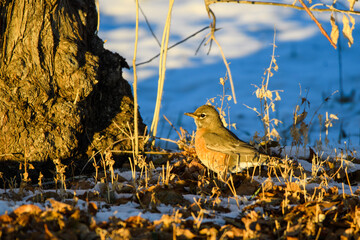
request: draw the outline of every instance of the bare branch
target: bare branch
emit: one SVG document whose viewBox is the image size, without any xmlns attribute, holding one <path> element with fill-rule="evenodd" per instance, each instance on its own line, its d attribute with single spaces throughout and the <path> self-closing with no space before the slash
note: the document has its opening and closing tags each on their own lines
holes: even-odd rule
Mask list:
<svg viewBox="0 0 360 240">
<path fill-rule="evenodd" d="M 205 2 L 206 6 L 210 5 L 210 4 L 223 2 L 226 3 L 237 3 L 242 4 L 261 5 L 269 5 L 276 6 L 287 7 L 299 10 L 306 10 L 305 8 L 298 6 L 290 4 L 279 3 L 273 2 L 250 1 L 246 0 L 205 0 Z M 356 15 L 360 15 L 360 12 L 358 11 L 345 10 L 337 9 L 332 7 L 330 8 L 311 8 L 311 11 L 316 12 L 335 12 L 346 13 Z M 325 4 L 321 4 L 322 6 L 326 6 Z"/>
<path fill-rule="evenodd" d="M 326 32 L 322 26 L 315 17 L 309 9 L 302 0 L 299 0 L 300 4 L 301 3 L 305 10 L 311 18 L 316 24 L 319 28 L 321 32 L 328 40 L 335 49 L 337 48 L 336 44 L 335 44 Z"/>
</svg>

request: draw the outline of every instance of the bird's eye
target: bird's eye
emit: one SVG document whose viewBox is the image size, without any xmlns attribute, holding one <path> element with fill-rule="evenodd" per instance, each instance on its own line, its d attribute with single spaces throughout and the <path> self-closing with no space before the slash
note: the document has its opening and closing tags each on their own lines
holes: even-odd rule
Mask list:
<svg viewBox="0 0 360 240">
<path fill-rule="evenodd" d="M 205 115 L 207 114 L 203 113 L 201 114 L 200 115 L 200 119 L 203 119 L 207 116 Z"/>
</svg>

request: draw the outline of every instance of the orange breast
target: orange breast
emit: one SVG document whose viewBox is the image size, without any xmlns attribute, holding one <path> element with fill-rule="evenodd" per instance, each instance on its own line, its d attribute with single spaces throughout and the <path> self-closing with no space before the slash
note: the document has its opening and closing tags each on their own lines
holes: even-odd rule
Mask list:
<svg viewBox="0 0 360 240">
<path fill-rule="evenodd" d="M 206 129 L 201 129 L 196 132 L 195 141 L 195 149 L 198 157 L 205 166 L 209 168 L 213 171 L 219 173 L 219 172 L 223 172 L 228 169 L 229 163 L 229 157 L 227 154 L 215 151 L 210 150 L 206 147 L 205 138 L 204 140 L 203 135 L 206 131 Z"/>
</svg>

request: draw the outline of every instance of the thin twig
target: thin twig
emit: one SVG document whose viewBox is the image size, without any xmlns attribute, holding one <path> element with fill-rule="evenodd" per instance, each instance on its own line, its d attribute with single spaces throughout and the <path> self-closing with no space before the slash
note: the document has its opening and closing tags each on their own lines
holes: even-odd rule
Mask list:
<svg viewBox="0 0 360 240">
<path fill-rule="evenodd" d="M 136 0 L 136 23 L 135 40 L 134 47 L 133 66 L 134 66 L 133 70 L 134 80 L 133 84 L 134 104 L 134 123 L 135 151 L 135 157 L 137 157 L 139 152 L 138 125 L 138 116 L 137 87 L 137 82 L 136 63 L 137 48 L 138 40 L 139 18 L 139 0 Z"/>
<path fill-rule="evenodd" d="M 178 134 L 179 138 L 181 138 L 181 134 L 179 132 L 168 119 L 164 114 L 163 116 L 164 118 L 169 124 L 176 132 Z"/>
<path fill-rule="evenodd" d="M 211 28 L 210 37 L 207 43 L 210 42 L 210 46 L 213 40 L 217 45 L 221 53 L 223 60 L 224 63 L 226 67 L 229 78 L 229 82 L 230 82 L 233 99 L 233 100 L 236 105 L 237 102 L 234 87 L 231 71 L 229 65 L 227 61 L 224 53 L 221 46 L 215 37 L 216 23 L 216 17 L 212 10 L 207 6 L 206 5 L 208 13 L 210 19 L 211 17 L 213 21 L 210 25 Z"/>
<path fill-rule="evenodd" d="M 170 33 L 171 19 L 171 15 L 174 2 L 174 0 L 170 0 L 169 2 L 169 6 L 167 18 L 163 33 L 160 53 L 159 72 L 158 87 L 156 103 L 152 122 L 150 131 L 153 138 L 157 135 L 157 130 L 159 118 L 161 104 L 163 92 L 164 83 L 165 79 L 166 65 L 167 52 Z M 155 144 L 155 141 L 153 141 L 153 144 Z"/>
<path fill-rule="evenodd" d="M 271 2 L 252 1 L 244 0 L 206 0 L 206 4 L 207 6 L 214 3 L 224 2 L 229 3 L 249 4 L 254 5 L 269 5 L 276 6 L 287 7 L 299 10 L 305 10 L 305 8 L 298 6 L 290 4 L 279 3 Z M 312 8 L 311 11 L 322 12 L 336 12 L 345 13 L 349 14 L 360 15 L 360 11 L 342 10 L 331 7 L 332 8 L 326 8 L 320 9 L 316 8 Z M 326 6 L 325 4 L 321 4 L 321 5 Z"/>
<path fill-rule="evenodd" d="M 208 26 L 206 27 L 205 27 L 194 33 L 190 35 L 184 39 L 174 44 L 167 49 L 168 50 L 169 50 L 177 46 L 178 45 L 183 43 L 191 38 L 195 36 L 201 32 L 209 28 L 209 26 Z M 160 56 L 160 53 L 158 54 L 146 61 L 142 62 L 136 64 L 136 66 L 138 66 L 149 63 Z"/>
<path fill-rule="evenodd" d="M 349 184 L 349 188 L 350 188 L 351 195 L 353 195 L 353 191 L 352 190 L 351 185 L 347 171 L 347 167 L 345 167 L 345 170 L 344 168 L 346 176 L 348 184 Z"/>
<path fill-rule="evenodd" d="M 95 0 L 95 2 L 97 13 L 97 23 L 96 34 L 98 33 L 100 25 L 100 13 L 99 0 Z"/>
<path fill-rule="evenodd" d="M 155 138 L 163 141 L 171 142 L 177 144 L 178 142 L 174 140 L 169 139 L 165 138 L 157 137 Z"/>
<path fill-rule="evenodd" d="M 309 129 L 312 124 L 312 122 L 314 118 L 318 112 L 326 102 L 328 102 L 333 95 L 339 92 L 337 89 L 336 91 L 335 91 L 323 100 L 322 102 L 316 110 L 313 115 L 308 125 L 309 125 Z"/>
<path fill-rule="evenodd" d="M 169 155 L 172 153 L 170 152 L 162 152 L 150 151 L 146 151 L 142 153 L 145 154 L 160 155 Z M 112 153 L 127 154 L 132 154 L 132 151 L 128 150 L 111 150 Z"/>
<path fill-rule="evenodd" d="M 203 38 L 195 52 L 195 54 L 196 56 L 199 51 L 201 47 L 206 40 L 206 38 Z"/>
<path fill-rule="evenodd" d="M 322 34 L 326 37 L 333 47 L 336 49 L 337 47 L 336 45 L 328 35 L 322 26 L 315 17 L 303 1 L 304 0 L 299 0 L 299 1 L 304 8 L 305 10 L 311 18 L 316 24 L 320 30 Z"/>
<path fill-rule="evenodd" d="M 140 5 L 138 5 L 139 8 L 143 16 L 150 31 L 152 35 L 158 44 L 160 48 L 161 47 L 161 43 L 160 42 L 156 36 L 151 26 L 149 21 L 148 21 L 147 17 L 142 9 Z"/>
<path fill-rule="evenodd" d="M 234 101 L 235 105 L 237 102 L 237 101 L 235 93 L 233 81 L 231 71 L 228 63 L 221 46 L 217 40 L 214 36 L 215 35 L 212 35 L 212 39 L 217 45 L 221 53 L 223 60 L 224 63 L 226 67 L 229 78 L 230 83 L 231 87 L 232 94 Z"/>
</svg>

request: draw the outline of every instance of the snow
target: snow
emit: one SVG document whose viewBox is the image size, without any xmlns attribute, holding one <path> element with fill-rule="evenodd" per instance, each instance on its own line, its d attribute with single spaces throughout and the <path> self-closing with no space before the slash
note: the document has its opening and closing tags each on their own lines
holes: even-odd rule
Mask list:
<svg viewBox="0 0 360 240">
<path fill-rule="evenodd" d="M 339 89 L 339 52 L 332 47 L 306 13 L 288 8 L 254 5 L 230 4 L 217 4 L 210 6 L 217 18 L 217 27 L 221 29 L 215 33 L 230 64 L 239 104 L 230 103 L 230 121 L 237 124 L 236 135 L 245 140 L 250 140 L 256 131 L 262 133 L 262 126 L 257 114 L 243 105 L 259 108 L 259 102 L 253 93 L 255 89 L 253 84 L 260 85 L 264 71 L 269 65 L 271 57 L 274 28 L 276 28 L 276 57 L 279 69 L 270 80 L 270 90 L 284 90 L 280 95 L 282 100 L 276 103 L 276 112 L 271 115 L 283 121 L 277 132 L 284 134 L 284 144 L 290 145 L 289 127 L 291 126 L 295 106 L 301 102 L 301 97 L 307 96 L 310 102 L 309 117 L 314 119 L 310 129 L 310 145 L 314 145 L 321 132 L 322 140 L 325 136 L 324 128 L 320 128 L 316 113 L 321 113 L 324 117 L 326 112 L 335 114 L 340 118 L 329 131 L 330 146 L 323 146 L 324 157 L 335 156 L 333 148 L 360 149 L 360 110 L 358 89 L 360 85 L 360 38 L 359 31 L 355 28 L 354 35 L 355 43 L 350 49 L 342 36 L 340 40 L 341 50 L 342 76 L 344 83 L 344 94 L 349 95 L 351 91 L 356 90 L 353 102 L 342 104 L 336 100 L 340 95 L 336 94 L 327 102 L 323 104 L 324 99 Z M 169 51 L 167 59 L 167 70 L 161 112 L 161 116 L 165 114 L 176 128 L 182 127 L 190 133 L 196 129 L 193 120 L 184 116 L 183 112 L 191 112 L 211 98 L 221 95 L 223 91 L 218 79 L 225 76 L 226 70 L 217 47 L 214 43 L 208 56 L 208 46 L 202 46 L 199 53 L 195 56 L 195 51 L 209 30 L 206 30 Z M 128 63 L 132 63 L 135 34 L 135 1 L 100 0 L 100 27 L 99 36 L 106 41 L 105 47 L 125 57 Z M 172 16 L 170 46 L 211 23 L 202 0 L 183 0 L 175 2 Z M 139 81 L 138 89 L 140 112 L 146 124 L 151 125 L 156 98 L 158 74 L 158 59 L 137 68 Z M 175 208 L 161 204 L 157 207 L 161 213 L 144 212 L 137 203 L 131 201 L 117 206 L 103 207 L 104 203 L 99 202 L 99 211 L 96 216 L 96 221 L 107 221 L 111 215 L 124 219 L 138 215 L 152 221 L 160 219 L 163 214 L 172 214 Z M 168 2 L 160 0 L 139 1 L 158 39 L 161 39 L 167 12 Z M 158 54 L 160 48 L 145 24 L 145 19 L 141 15 L 140 20 L 138 56 L 137 63 L 145 61 Z M 203 221 L 224 222 L 223 217 L 236 217 L 244 206 L 253 204 L 249 196 L 239 196 L 240 210 L 234 198 L 222 199 L 221 204 L 226 204 L 231 211 Z M 159 124 L 159 136 L 174 139 L 178 137 L 166 121 L 162 118 Z M 13 211 L 16 207 L 28 203 L 24 201 L 0 201 L 0 215 Z M 306 158 L 310 155 L 308 149 L 298 148 L 300 152 L 294 153 L 295 147 L 285 147 L 285 154 Z M 331 31 L 328 14 L 314 13 L 327 31 Z M 331 186 L 337 186 L 340 191 L 350 194 L 350 187 L 346 184 L 330 182 Z M 306 170 L 311 172 L 312 164 L 299 158 L 299 162 Z M 348 172 L 360 170 L 360 164 L 349 163 Z M 116 172 L 130 182 L 132 176 L 130 171 L 122 172 Z M 124 70 L 124 77 L 132 83 L 132 70 Z M 187 194 L 184 198 L 192 202 L 200 196 Z M 306 185 L 306 189 L 312 189 L 319 184 L 311 183 Z M 79 199 L 78 205 L 81 209 L 86 207 L 85 202 Z M 347 135 L 339 139 L 340 129 Z M 127 199 L 130 194 L 116 195 Z M 261 183 L 267 178 L 257 178 Z M 227 94 L 231 93 L 227 82 Z M 274 178 L 274 184 L 281 184 Z M 45 205 L 35 204 L 44 209 Z M 98 184 L 94 190 L 100 190 Z M 357 187 L 353 186 L 351 190 L 355 191 Z M 0 189 L 0 195 L 5 193 Z"/>
<path fill-rule="evenodd" d="M 255 89 L 252 84 L 260 85 L 264 71 L 269 65 L 271 57 L 274 28 L 276 28 L 276 55 L 279 69 L 270 80 L 270 90 L 284 90 L 280 95 L 283 100 L 276 102 L 276 112 L 271 116 L 280 119 L 283 123 L 277 130 L 283 134 L 283 144 L 289 144 L 290 138 L 288 129 L 291 125 L 295 106 L 300 103 L 300 94 L 311 102 L 307 122 L 314 118 L 310 130 L 310 144 L 314 145 L 319 138 L 320 128 L 316 115 L 320 113 L 325 117 L 326 112 L 335 114 L 341 119 L 335 122 L 329 133 L 331 147 L 343 146 L 347 142 L 348 149 L 360 145 L 360 110 L 356 103 L 360 95 L 356 91 L 353 102 L 343 104 L 335 100 L 341 95 L 337 92 L 329 101 L 323 104 L 323 99 L 329 96 L 339 89 L 339 52 L 335 50 L 321 33 L 315 24 L 305 12 L 288 8 L 230 3 L 223 3 L 210 5 L 217 18 L 217 29 L 216 36 L 223 49 L 231 68 L 238 104 L 230 103 L 230 121 L 237 124 L 236 134 L 244 140 L 249 141 L 256 131 L 263 132 L 261 123 L 255 112 L 246 108 L 243 104 L 259 108 L 259 102 L 253 93 Z M 170 50 L 167 59 L 167 68 L 162 105 L 160 116 L 166 115 L 176 128 L 182 127 L 191 132 L 195 130 L 195 125 L 192 120 L 182 114 L 194 110 L 209 99 L 222 94 L 222 88 L 219 83 L 219 78 L 225 76 L 226 70 L 217 47 L 214 43 L 208 56 L 208 46 L 202 46 L 196 56 L 195 51 L 210 29 L 208 29 Z M 106 41 L 105 47 L 125 57 L 130 65 L 132 63 L 135 33 L 135 1 L 124 1 L 109 0 L 100 2 L 100 14 L 101 18 L 99 36 Z M 204 27 L 208 26 L 210 22 L 202 0 L 176 0 L 173 8 L 169 46 L 183 39 Z M 150 63 L 137 67 L 140 112 L 146 124 L 151 125 L 156 98 L 158 74 L 158 58 Z M 350 49 L 344 36 L 340 38 L 344 93 L 346 97 L 360 86 L 360 77 L 358 56 L 360 55 L 359 32 L 355 28 L 354 35 L 355 43 Z M 160 42 L 169 4 L 160 0 L 152 1 L 140 1 L 140 5 L 147 18 Z M 149 31 L 140 12 L 139 41 L 137 63 L 148 60 L 159 53 L 160 47 Z M 177 135 L 162 117 L 159 123 L 159 136 L 176 139 Z M 328 13 L 314 13 L 329 34 L 331 30 Z M 133 73 L 126 70 L 123 75 L 132 83 Z M 339 140 L 340 129 L 347 135 Z M 226 95 L 231 93 L 228 81 Z M 172 145 L 167 143 L 166 147 L 176 148 Z M 322 140 L 326 136 L 322 129 Z M 335 18 L 342 19 L 338 13 Z M 291 4 L 293 1 L 284 1 Z"/>
</svg>

